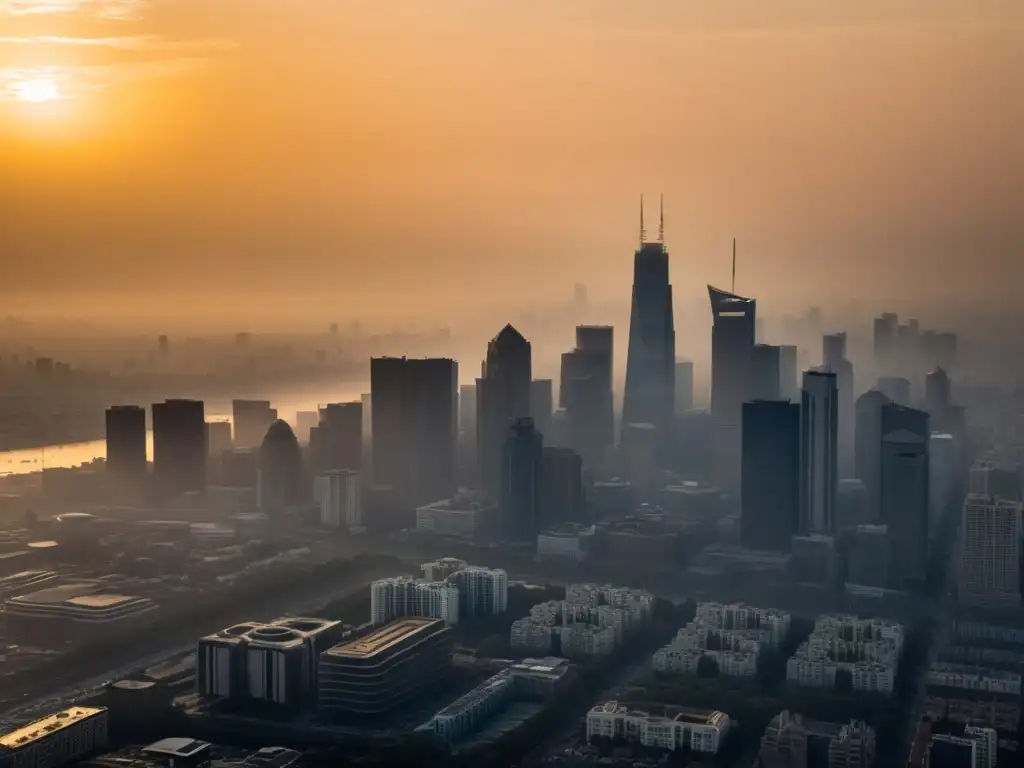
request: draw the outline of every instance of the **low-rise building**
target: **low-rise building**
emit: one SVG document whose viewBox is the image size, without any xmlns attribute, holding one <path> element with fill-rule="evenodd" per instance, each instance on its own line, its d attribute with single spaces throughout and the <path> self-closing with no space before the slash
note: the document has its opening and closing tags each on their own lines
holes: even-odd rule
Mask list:
<svg viewBox="0 0 1024 768">
<path fill-rule="evenodd" d="M 586 526 L 578 523 L 565 523 L 559 526 L 538 534 L 536 555 L 539 560 L 552 559 L 563 559 L 579 561 L 587 559 L 592 551 L 595 538 L 595 525 Z"/>
<path fill-rule="evenodd" d="M 75 706 L 49 715 L 0 736 L 0 768 L 55 768 L 83 757 L 106 747 L 108 738 L 108 714 L 105 708 Z"/>
<path fill-rule="evenodd" d="M 468 539 L 473 539 L 483 532 L 489 520 L 494 519 L 497 513 L 497 505 L 484 503 L 468 496 L 457 496 L 451 499 L 442 500 L 419 507 L 416 511 L 416 532 Z"/>
<path fill-rule="evenodd" d="M 992 693 L 996 693 L 1019 697 L 1021 693 L 1021 675 L 1013 672 L 975 666 L 938 662 L 928 670 L 927 681 L 930 686 L 934 686 Z"/>
<path fill-rule="evenodd" d="M 819 755 L 817 764 L 831 768 L 872 768 L 875 756 L 875 731 L 863 722 L 852 720 L 846 724 L 833 723 L 811 720 L 799 714 L 784 710 L 773 718 L 762 737 L 758 764 L 764 768 L 794 768 L 811 765 L 815 752 Z"/>
<path fill-rule="evenodd" d="M 730 718 L 726 713 L 719 711 L 681 711 L 672 716 L 652 716 L 649 712 L 630 709 L 616 701 L 609 701 L 595 705 L 587 714 L 587 738 L 621 739 L 649 747 L 673 751 L 684 749 L 709 754 L 717 754 L 730 728 Z"/>
</svg>

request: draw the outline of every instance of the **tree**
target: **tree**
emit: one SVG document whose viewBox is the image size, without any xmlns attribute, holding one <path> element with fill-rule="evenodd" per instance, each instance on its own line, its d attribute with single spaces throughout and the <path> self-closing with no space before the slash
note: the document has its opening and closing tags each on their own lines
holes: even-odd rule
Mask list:
<svg viewBox="0 0 1024 768">
<path fill-rule="evenodd" d="M 477 652 L 478 656 L 486 658 L 497 658 L 504 655 L 506 647 L 505 639 L 501 636 L 496 634 L 491 634 L 483 639 L 479 644 L 477 648 Z"/>
<path fill-rule="evenodd" d="M 713 678 L 718 676 L 719 672 L 719 668 L 717 660 L 713 656 L 707 655 L 702 655 L 698 663 L 696 673 L 699 678 Z"/>
</svg>

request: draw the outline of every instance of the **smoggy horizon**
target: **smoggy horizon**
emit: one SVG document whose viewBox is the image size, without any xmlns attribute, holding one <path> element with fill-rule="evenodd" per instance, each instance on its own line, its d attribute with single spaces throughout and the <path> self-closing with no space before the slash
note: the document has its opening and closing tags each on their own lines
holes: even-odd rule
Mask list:
<svg viewBox="0 0 1024 768">
<path fill-rule="evenodd" d="M 665 194 L 666 236 L 677 306 L 699 301 L 706 283 L 730 285 L 730 239 L 739 238 L 738 289 L 785 313 L 857 300 L 870 308 L 888 299 L 931 311 L 1014 310 L 1024 271 L 1024 159 L 1014 135 L 1024 113 L 1024 6 L 983 0 L 969 4 L 940 0 L 831 7 L 808 0 L 698 2 L 583 0 L 486 5 L 467 1 L 374 3 L 351 0 L 10 0 L 0 3 L 0 244 L 5 314 L 197 320 L 286 317 L 290 323 L 352 318 L 463 318 L 500 306 L 544 306 L 568 299 L 574 282 L 586 283 L 593 304 L 627 305 L 639 225 L 639 194 L 646 193 L 648 236 L 657 232 L 658 194 Z"/>
</svg>

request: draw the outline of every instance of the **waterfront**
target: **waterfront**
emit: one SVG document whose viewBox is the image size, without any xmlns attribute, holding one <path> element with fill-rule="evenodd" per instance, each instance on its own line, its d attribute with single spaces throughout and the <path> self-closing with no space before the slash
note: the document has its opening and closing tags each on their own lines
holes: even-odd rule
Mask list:
<svg viewBox="0 0 1024 768">
<path fill-rule="evenodd" d="M 103 438 L 89 441 L 74 442 L 42 447 L 12 450 L 0 452 L 0 475 L 27 474 L 40 471 L 45 468 L 70 468 L 104 458 L 106 447 Z M 250 399 L 269 399 L 281 417 L 294 427 L 297 411 L 316 411 L 318 407 L 330 402 L 343 402 L 360 400 L 361 393 L 369 390 L 369 383 L 360 386 L 347 385 L 345 390 L 292 392 L 281 394 L 275 397 L 254 397 Z M 229 401 L 209 403 L 206 419 L 210 421 L 231 421 L 231 405 Z M 147 435 L 147 455 L 151 461 L 153 454 L 152 435 L 150 431 Z"/>
</svg>

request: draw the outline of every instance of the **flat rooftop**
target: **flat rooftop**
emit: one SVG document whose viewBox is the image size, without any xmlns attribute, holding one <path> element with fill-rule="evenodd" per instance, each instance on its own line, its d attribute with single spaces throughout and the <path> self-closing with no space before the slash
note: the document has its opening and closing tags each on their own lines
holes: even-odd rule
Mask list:
<svg viewBox="0 0 1024 768">
<path fill-rule="evenodd" d="M 119 594 L 108 594 L 96 595 L 88 594 L 70 598 L 67 603 L 75 606 L 89 608 L 104 608 L 113 607 L 131 602 L 140 599 L 136 596 L 132 596 Z"/>
<path fill-rule="evenodd" d="M 80 707 L 76 706 L 54 713 L 43 718 L 32 722 L 0 737 L 0 747 L 8 749 L 17 749 L 46 736 L 104 712 L 105 708 Z"/>
<path fill-rule="evenodd" d="M 346 658 L 368 658 L 382 652 L 406 639 L 443 624 L 443 620 L 423 617 L 407 617 L 392 622 L 362 638 L 335 646 L 326 652 L 332 656 Z"/>
<path fill-rule="evenodd" d="M 11 598 L 10 602 L 18 604 L 28 603 L 37 604 L 60 604 L 75 598 L 79 598 L 96 590 L 96 584 L 68 584 L 45 589 L 18 597 Z"/>
</svg>

